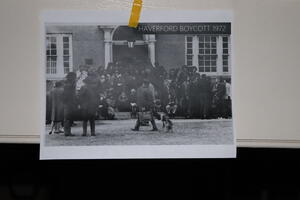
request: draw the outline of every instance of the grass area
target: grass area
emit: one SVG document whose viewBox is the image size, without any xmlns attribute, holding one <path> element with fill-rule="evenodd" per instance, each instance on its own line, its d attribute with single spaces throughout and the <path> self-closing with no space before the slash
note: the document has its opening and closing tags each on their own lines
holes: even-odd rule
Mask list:
<svg viewBox="0 0 300 200">
<path fill-rule="evenodd" d="M 141 127 L 141 131 L 137 132 L 131 130 L 135 124 L 135 120 L 130 119 L 128 120 L 101 120 L 96 122 L 96 136 L 94 137 L 89 136 L 85 137 L 81 137 L 82 131 L 81 122 L 75 122 L 78 124 L 74 127 L 72 127 L 72 133 L 76 135 L 72 137 L 66 137 L 62 134 L 55 134 L 49 135 L 47 134 L 45 142 L 46 146 L 76 146 L 99 145 L 189 145 L 202 144 L 208 145 L 229 144 L 233 144 L 233 138 L 232 120 L 225 119 L 213 120 L 180 119 L 173 120 L 174 125 L 173 129 L 173 133 L 165 133 L 162 129 L 162 123 L 157 120 L 157 125 L 160 130 L 155 132 L 150 131 L 152 127 L 151 126 Z M 48 125 L 46 128 L 46 133 L 48 133 L 50 128 Z"/>
</svg>

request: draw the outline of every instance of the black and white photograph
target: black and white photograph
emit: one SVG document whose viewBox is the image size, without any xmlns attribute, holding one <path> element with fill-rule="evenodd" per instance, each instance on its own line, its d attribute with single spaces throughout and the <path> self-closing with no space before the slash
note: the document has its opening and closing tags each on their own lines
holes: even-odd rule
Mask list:
<svg viewBox="0 0 300 200">
<path fill-rule="evenodd" d="M 41 159 L 128 158 L 170 158 L 219 157 L 235 157 L 235 140 L 232 117 L 232 26 L 231 15 L 218 14 L 218 12 L 207 12 L 203 13 L 194 11 L 192 15 L 187 14 L 183 21 L 178 20 L 179 16 L 175 16 L 172 20 L 157 16 L 155 21 L 151 21 L 151 14 L 141 18 L 138 28 L 131 28 L 126 24 L 126 20 L 116 14 L 116 20 L 108 20 L 101 18 L 89 22 L 90 17 L 77 22 L 78 17 L 72 21 L 71 14 L 67 15 L 70 19 L 65 22 L 63 17 L 55 16 L 58 21 L 43 21 L 43 61 L 44 77 L 45 118 L 44 131 L 41 137 Z M 88 15 L 88 11 L 81 16 Z"/>
</svg>

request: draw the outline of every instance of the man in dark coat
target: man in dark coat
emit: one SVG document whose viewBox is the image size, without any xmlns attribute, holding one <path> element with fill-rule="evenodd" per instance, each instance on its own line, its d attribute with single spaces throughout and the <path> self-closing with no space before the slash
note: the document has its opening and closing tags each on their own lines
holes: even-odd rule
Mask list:
<svg viewBox="0 0 300 200">
<path fill-rule="evenodd" d="M 97 90 L 98 82 L 95 76 L 91 74 L 84 80 L 85 84 L 81 89 L 79 92 L 79 104 L 82 112 L 83 122 L 83 132 L 82 136 L 86 136 L 87 134 L 87 126 L 88 120 L 90 124 L 91 136 L 95 136 L 95 120 L 99 103 L 100 96 Z"/>
<path fill-rule="evenodd" d="M 66 80 L 64 86 L 63 98 L 64 108 L 64 128 L 65 136 L 74 136 L 71 132 L 71 126 L 74 119 L 73 118 L 74 114 L 76 110 L 77 103 L 76 102 L 76 74 L 73 72 L 69 72 L 66 77 Z"/>
<path fill-rule="evenodd" d="M 224 113 L 224 97 L 226 93 L 226 87 L 223 81 L 223 80 L 218 78 L 216 81 L 216 82 L 213 87 L 213 104 L 215 108 L 214 111 L 214 117 L 220 118 L 218 117 L 223 117 Z"/>
<path fill-rule="evenodd" d="M 198 76 L 195 72 L 195 74 L 191 74 L 190 78 L 189 76 L 189 81 L 187 90 L 188 98 L 189 113 L 190 117 L 195 118 L 197 116 L 198 112 L 199 100 L 198 85 Z"/>
<path fill-rule="evenodd" d="M 152 125 L 152 131 L 156 131 L 158 130 L 153 116 L 153 109 L 152 111 L 154 104 L 154 95 L 150 88 L 150 83 L 148 79 L 144 79 L 143 82 L 142 86 L 138 88 L 137 93 L 137 104 L 139 112 L 138 118 L 135 125 L 134 129 L 131 130 L 138 131 L 139 131 L 139 128 L 142 121 L 141 117 L 142 119 L 141 113 L 150 112 L 150 121 Z"/>
<path fill-rule="evenodd" d="M 199 101 L 200 113 L 200 118 L 205 119 L 207 118 L 209 105 L 209 98 L 210 86 L 210 82 L 204 73 L 201 77 L 200 79 L 199 77 L 198 84 Z"/>
<path fill-rule="evenodd" d="M 46 124 L 50 124 L 51 123 L 52 107 L 52 103 L 51 101 L 52 97 L 53 83 L 51 81 L 47 81 L 46 86 L 46 92 L 47 90 L 46 95 Z"/>
</svg>

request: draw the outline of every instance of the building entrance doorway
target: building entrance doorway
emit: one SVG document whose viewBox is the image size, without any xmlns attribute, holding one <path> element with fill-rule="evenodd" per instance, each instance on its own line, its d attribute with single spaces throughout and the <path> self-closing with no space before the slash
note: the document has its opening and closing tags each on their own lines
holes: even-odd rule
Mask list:
<svg viewBox="0 0 300 200">
<path fill-rule="evenodd" d="M 113 45 L 113 61 L 116 62 L 126 63 L 131 62 L 131 63 L 129 64 L 135 64 L 133 62 L 136 60 L 140 60 L 149 61 L 148 54 L 148 49 L 146 45 L 141 45 L 132 47 L 128 47 L 127 44 L 125 45 Z"/>
<path fill-rule="evenodd" d="M 150 63 L 154 62 L 154 42 L 156 41 L 151 41 L 149 35 L 145 35 L 137 32 L 137 30 L 126 26 L 119 26 L 114 32 L 112 39 L 112 62 L 119 62 L 123 64 L 132 65 L 136 64 L 136 62 L 141 62 Z M 153 43 L 153 47 L 151 46 Z"/>
</svg>

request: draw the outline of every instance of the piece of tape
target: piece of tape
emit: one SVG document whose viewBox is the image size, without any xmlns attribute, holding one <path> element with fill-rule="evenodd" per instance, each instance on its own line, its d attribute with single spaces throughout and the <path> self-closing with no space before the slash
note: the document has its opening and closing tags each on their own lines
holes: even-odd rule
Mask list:
<svg viewBox="0 0 300 200">
<path fill-rule="evenodd" d="M 130 17 L 128 26 L 131 27 L 136 28 L 138 25 L 141 11 L 142 7 L 142 5 L 143 1 L 141 0 L 134 0 L 132 8 L 131 15 Z"/>
</svg>

